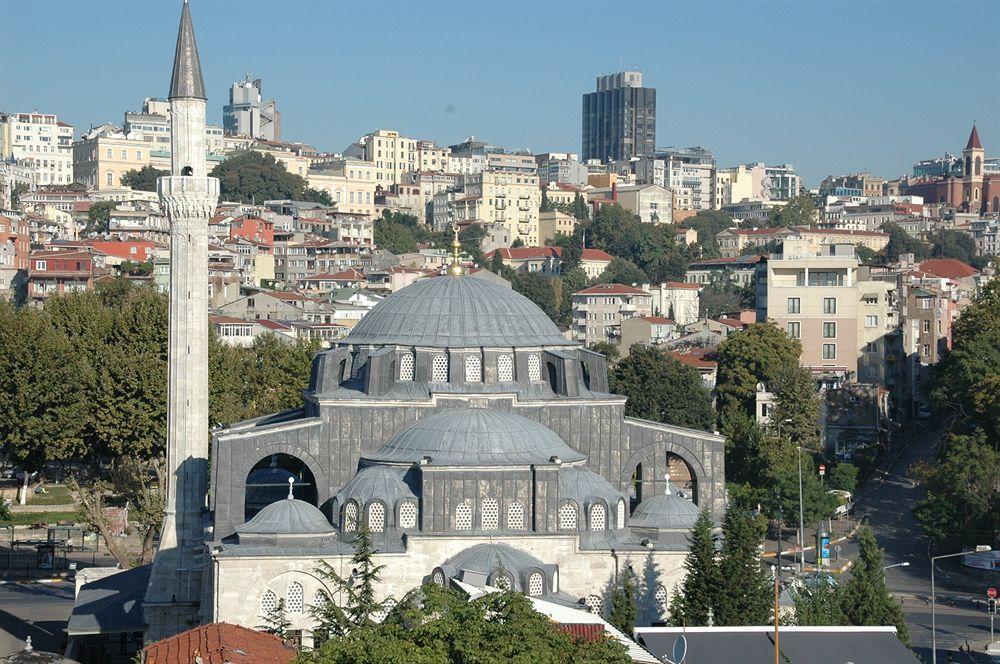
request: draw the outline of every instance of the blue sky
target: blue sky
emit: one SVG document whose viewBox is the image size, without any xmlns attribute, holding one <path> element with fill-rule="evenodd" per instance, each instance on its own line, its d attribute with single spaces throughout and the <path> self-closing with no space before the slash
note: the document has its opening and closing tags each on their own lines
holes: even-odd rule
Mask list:
<svg viewBox="0 0 1000 664">
<path fill-rule="evenodd" d="M 277 97 L 285 139 L 307 141 L 322 149 L 339 150 L 364 132 L 383 127 L 448 145 L 472 135 L 512 148 L 564 151 L 580 150 L 580 95 L 593 88 L 595 75 L 625 66 L 639 67 L 658 95 L 657 145 L 705 145 L 715 152 L 721 166 L 757 160 L 794 163 L 811 186 L 828 174 L 861 169 L 889 177 L 904 173 L 915 160 L 962 149 L 974 118 L 988 153 L 1000 153 L 1000 2 L 641 2 L 350 2 L 279 0 L 192 0 L 192 8 L 209 97 L 209 119 L 220 122 L 229 84 L 248 70 L 263 78 L 265 95 Z M 180 6 L 177 0 L 92 1 L 0 0 L 0 110 L 55 112 L 81 130 L 106 121 L 121 122 L 124 110 L 137 108 L 145 96 L 166 96 Z"/>
</svg>

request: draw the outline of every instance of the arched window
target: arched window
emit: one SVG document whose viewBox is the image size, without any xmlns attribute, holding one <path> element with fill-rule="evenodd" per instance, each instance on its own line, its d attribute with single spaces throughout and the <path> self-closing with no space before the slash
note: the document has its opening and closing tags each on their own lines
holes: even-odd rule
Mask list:
<svg viewBox="0 0 1000 664">
<path fill-rule="evenodd" d="M 575 503 L 571 502 L 565 502 L 560 508 L 558 513 L 559 527 L 560 530 L 577 530 L 577 511 Z"/>
<path fill-rule="evenodd" d="M 972 175 L 972 170 L 971 163 L 972 165 L 971 157 L 967 156 L 965 159 L 965 175 Z"/>
<path fill-rule="evenodd" d="M 436 584 L 440 586 L 444 586 L 446 581 L 445 575 L 441 569 L 435 569 L 432 574 L 432 581 Z"/>
<path fill-rule="evenodd" d="M 371 532 L 378 533 L 384 532 L 385 528 L 385 508 L 384 504 L 378 501 L 372 501 L 368 507 L 368 527 Z"/>
<path fill-rule="evenodd" d="M 616 513 L 616 529 L 624 529 L 626 520 L 626 505 L 624 499 L 619 499 L 617 504 Z"/>
<path fill-rule="evenodd" d="M 293 498 L 318 506 L 318 497 L 315 479 L 308 466 L 298 458 L 284 453 L 278 453 L 265 456 L 253 466 L 246 477 L 244 499 L 244 519 L 249 520 L 267 505 L 284 500 L 288 496 L 289 480 L 292 480 Z"/>
<path fill-rule="evenodd" d="M 347 376 L 346 365 L 346 358 L 340 361 L 338 369 L 338 383 L 342 383 L 346 380 Z"/>
<path fill-rule="evenodd" d="M 456 511 L 456 530 L 472 530 L 472 506 L 471 501 L 466 500 L 458 504 Z"/>
<path fill-rule="evenodd" d="M 491 583 L 492 586 L 505 591 L 511 590 L 513 586 L 511 577 L 506 572 L 498 572 L 494 577 Z"/>
<path fill-rule="evenodd" d="M 511 382 L 514 380 L 513 361 L 512 355 L 508 354 L 503 354 L 498 357 L 497 370 L 498 368 L 498 382 Z"/>
<path fill-rule="evenodd" d="M 313 595 L 312 602 L 311 606 L 318 608 L 325 607 L 330 601 L 329 597 L 325 591 L 321 589 L 317 589 Z"/>
<path fill-rule="evenodd" d="M 357 503 L 353 501 L 349 501 L 345 504 L 344 511 L 343 531 L 348 532 L 352 532 L 357 530 L 359 513 Z"/>
<path fill-rule="evenodd" d="M 399 381 L 414 381 L 414 374 L 415 360 L 412 352 L 407 352 L 400 357 L 399 374 Z"/>
<path fill-rule="evenodd" d="M 544 586 L 544 579 L 542 574 L 536 571 L 529 576 L 528 585 L 528 596 L 539 596 L 543 594 Z"/>
<path fill-rule="evenodd" d="M 975 201 L 979 201 L 980 199 L 980 190 L 977 186 L 975 189 L 974 187 L 973 197 Z"/>
<path fill-rule="evenodd" d="M 537 381 L 541 380 L 541 362 L 538 354 L 531 354 L 528 358 L 528 381 Z"/>
<path fill-rule="evenodd" d="M 995 196 L 993 199 L 991 212 L 1000 212 L 1000 197 Z"/>
<path fill-rule="evenodd" d="M 499 508 L 498 503 L 495 499 L 487 498 L 481 502 L 481 526 L 482 530 L 495 530 L 499 529 Z"/>
<path fill-rule="evenodd" d="M 286 610 L 292 614 L 302 613 L 304 609 L 304 594 L 302 584 L 293 581 L 289 584 L 287 593 L 286 604 Z"/>
<path fill-rule="evenodd" d="M 266 590 L 261 598 L 260 611 L 261 615 L 267 615 L 276 609 L 277 605 L 277 598 L 275 593 L 271 590 Z"/>
<path fill-rule="evenodd" d="M 978 155 L 975 159 L 975 175 L 981 175 L 982 171 L 982 160 Z"/>
<path fill-rule="evenodd" d="M 432 361 L 432 382 L 448 382 L 448 357 L 445 355 L 436 355 Z"/>
<path fill-rule="evenodd" d="M 465 356 L 465 382 L 482 382 L 482 364 L 480 354 L 471 354 Z"/>
<path fill-rule="evenodd" d="M 661 613 L 667 611 L 669 597 L 666 588 L 662 585 L 657 585 L 654 595 L 658 609 Z"/>
<path fill-rule="evenodd" d="M 546 365 L 548 381 L 550 388 L 554 393 L 558 393 L 558 374 L 557 369 L 554 363 L 547 360 Z"/>
<path fill-rule="evenodd" d="M 519 502 L 512 502 L 508 504 L 507 511 L 507 529 L 517 531 L 524 530 L 524 506 Z"/>
<path fill-rule="evenodd" d="M 415 528 L 417 524 L 417 504 L 413 501 L 404 501 L 400 507 L 400 527 L 404 529 Z"/>
<path fill-rule="evenodd" d="M 590 531 L 602 531 L 606 529 L 606 511 L 605 506 L 601 503 L 594 503 L 590 509 Z"/>
<path fill-rule="evenodd" d="M 585 605 L 590 613 L 597 615 L 601 614 L 603 607 L 603 601 L 600 596 L 592 594 L 586 597 L 584 601 Z"/>
</svg>

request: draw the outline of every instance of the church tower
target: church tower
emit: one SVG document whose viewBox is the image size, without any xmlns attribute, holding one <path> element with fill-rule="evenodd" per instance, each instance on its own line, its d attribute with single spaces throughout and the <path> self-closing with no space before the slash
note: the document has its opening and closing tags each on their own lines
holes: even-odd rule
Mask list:
<svg viewBox="0 0 1000 664">
<path fill-rule="evenodd" d="M 979 212 L 982 206 L 983 192 L 983 170 L 985 158 L 985 152 L 981 143 L 975 123 L 963 153 L 963 209 L 968 212 Z"/>
<path fill-rule="evenodd" d="M 159 178 L 158 193 L 170 227 L 170 265 L 168 355 L 167 472 L 164 522 L 144 605 L 147 640 L 158 640 L 201 623 L 201 601 L 206 551 L 203 520 L 208 466 L 208 309 L 207 244 L 208 222 L 219 198 L 219 181 L 206 174 L 206 96 L 188 1 L 183 2 L 169 95 L 171 130 L 171 175 Z"/>
</svg>

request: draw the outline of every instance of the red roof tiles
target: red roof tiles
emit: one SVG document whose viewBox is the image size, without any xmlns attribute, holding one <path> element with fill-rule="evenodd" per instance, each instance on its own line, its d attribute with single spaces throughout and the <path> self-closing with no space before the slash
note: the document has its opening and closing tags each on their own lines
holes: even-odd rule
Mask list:
<svg viewBox="0 0 1000 664">
<path fill-rule="evenodd" d="M 959 260 L 950 258 L 938 258 L 936 259 L 930 259 L 920 263 L 918 267 L 922 271 L 941 278 L 960 279 L 974 276 L 980 274 L 977 270 L 971 266 Z"/>
<path fill-rule="evenodd" d="M 982 146 L 975 123 L 974 123 L 969 139 L 967 143 L 966 149 L 982 149 Z"/>
<path fill-rule="evenodd" d="M 573 295 L 649 295 L 644 291 L 638 288 L 621 284 L 600 284 L 581 290 Z"/>
<path fill-rule="evenodd" d="M 582 249 L 581 260 L 590 261 L 599 261 L 610 262 L 614 259 L 610 254 L 598 249 Z"/>
<path fill-rule="evenodd" d="M 296 656 L 296 651 L 282 642 L 277 636 L 226 623 L 213 623 L 195 628 L 149 645 L 145 650 L 145 664 L 191 664 L 199 655 L 203 664 L 289 664 Z"/>
</svg>

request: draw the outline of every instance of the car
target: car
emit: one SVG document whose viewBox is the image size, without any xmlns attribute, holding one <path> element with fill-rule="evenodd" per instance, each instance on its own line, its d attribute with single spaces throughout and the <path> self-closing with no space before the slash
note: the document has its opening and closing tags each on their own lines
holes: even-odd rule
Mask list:
<svg viewBox="0 0 1000 664">
<path fill-rule="evenodd" d="M 917 412 L 917 418 L 923 420 L 928 419 L 932 416 L 932 412 L 931 407 L 925 404 L 918 407 Z"/>
</svg>

